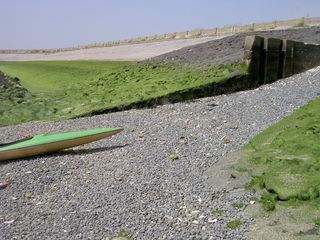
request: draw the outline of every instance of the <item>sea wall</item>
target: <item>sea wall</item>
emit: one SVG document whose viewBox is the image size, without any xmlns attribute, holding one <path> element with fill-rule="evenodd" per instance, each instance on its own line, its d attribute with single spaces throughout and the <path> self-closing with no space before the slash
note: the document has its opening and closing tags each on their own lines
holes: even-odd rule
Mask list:
<svg viewBox="0 0 320 240">
<path fill-rule="evenodd" d="M 244 59 L 247 64 L 250 77 L 259 84 L 263 84 L 273 82 L 279 79 L 287 77 L 302 72 L 320 65 L 320 45 L 311 44 L 300 42 L 284 39 L 269 38 L 257 36 L 249 36 L 245 38 L 244 49 Z"/>
</svg>

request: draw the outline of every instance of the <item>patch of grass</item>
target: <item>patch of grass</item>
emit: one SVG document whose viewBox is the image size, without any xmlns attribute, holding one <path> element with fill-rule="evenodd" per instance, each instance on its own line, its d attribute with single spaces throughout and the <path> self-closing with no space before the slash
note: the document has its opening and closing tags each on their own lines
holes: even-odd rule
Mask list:
<svg viewBox="0 0 320 240">
<path fill-rule="evenodd" d="M 179 157 L 176 152 L 172 152 L 169 157 L 172 161 L 175 161 L 179 159 Z"/>
<path fill-rule="evenodd" d="M 124 66 L 128 65 L 128 62 L 95 61 L 31 61 L 29 62 L 0 62 L 0 70 L 10 76 L 19 78 L 23 86 L 31 92 L 35 94 L 38 93 L 46 93 L 72 87 L 72 85 L 81 84 L 91 81 L 101 74 L 107 74 L 119 70 Z"/>
<path fill-rule="evenodd" d="M 213 211 L 212 209 L 212 214 L 217 217 L 221 217 L 224 213 L 224 210 L 220 209 L 214 209 Z"/>
<path fill-rule="evenodd" d="M 277 194 L 267 193 L 263 193 L 265 194 L 262 194 L 260 202 L 261 202 L 263 207 L 265 211 L 273 211 L 275 209 L 277 198 Z"/>
<path fill-rule="evenodd" d="M 122 228 L 121 230 L 120 228 L 119 237 L 123 237 L 127 238 L 129 235 L 128 231 L 127 230 Z"/>
<path fill-rule="evenodd" d="M 242 225 L 242 222 L 239 220 L 233 220 L 227 223 L 227 227 L 233 230 L 237 228 Z"/>
<path fill-rule="evenodd" d="M 316 226 L 320 226 L 320 218 L 318 218 L 314 220 L 314 222 Z"/>
<path fill-rule="evenodd" d="M 320 207 L 315 203 L 319 202 L 320 190 L 320 97 L 310 102 L 285 119 L 274 125 L 255 137 L 243 150 L 243 157 L 238 164 L 248 169 L 249 175 L 253 176 L 252 181 L 245 186 L 248 188 L 257 190 L 261 189 L 266 193 L 262 195 L 261 201 L 265 210 L 269 211 L 274 210 L 278 201 L 286 202 L 290 205 L 300 203 L 298 202 L 309 203 L 310 207 L 320 210 Z"/>
<path fill-rule="evenodd" d="M 234 203 L 232 206 L 235 208 L 238 208 L 239 209 L 243 207 L 244 205 L 244 204 L 240 202 L 236 202 L 238 203 Z"/>
<path fill-rule="evenodd" d="M 144 103 L 179 92 L 183 92 L 209 84 L 214 84 L 222 82 L 232 77 L 245 75 L 247 70 L 245 65 L 241 64 L 222 65 L 210 67 L 206 69 L 198 69 L 188 66 L 173 64 L 142 64 L 123 62 L 89 61 L 55 61 L 49 62 L 42 61 L 38 62 L 0 62 L 0 70 L 11 76 L 19 78 L 22 85 L 32 94 L 28 98 L 3 102 L 0 107 L 0 126 L 8 125 L 37 120 L 57 120 L 71 118 L 105 111 L 109 109 L 118 108 L 132 104 L 139 104 Z M 182 99 L 176 99 L 180 101 L 193 96 L 185 94 Z"/>
<path fill-rule="evenodd" d="M 255 192 L 257 189 L 257 188 L 259 189 L 264 188 L 264 181 L 262 177 L 253 177 L 250 182 L 246 183 L 245 186 L 246 189 L 249 189 Z M 245 170 L 248 171 L 248 169 Z"/>
</svg>

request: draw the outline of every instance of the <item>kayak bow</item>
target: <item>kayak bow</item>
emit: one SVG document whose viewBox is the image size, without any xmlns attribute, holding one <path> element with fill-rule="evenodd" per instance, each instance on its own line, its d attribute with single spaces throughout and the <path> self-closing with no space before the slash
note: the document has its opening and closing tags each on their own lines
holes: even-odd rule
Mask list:
<svg viewBox="0 0 320 240">
<path fill-rule="evenodd" d="M 10 143 L 0 145 L 0 160 L 8 160 L 21 158 L 33 156 L 46 153 L 54 152 L 88 143 L 99 140 L 118 133 L 124 129 L 118 128 L 101 128 L 99 129 L 95 129 L 78 131 L 58 133 L 53 133 L 37 135 L 23 139 Z"/>
</svg>

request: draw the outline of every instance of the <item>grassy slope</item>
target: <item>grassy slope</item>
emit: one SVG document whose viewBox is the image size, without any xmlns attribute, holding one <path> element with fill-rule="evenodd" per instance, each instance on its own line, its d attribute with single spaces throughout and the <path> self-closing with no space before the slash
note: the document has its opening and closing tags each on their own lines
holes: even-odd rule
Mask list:
<svg viewBox="0 0 320 240">
<path fill-rule="evenodd" d="M 270 191 L 275 192 L 280 200 L 288 200 L 293 198 L 297 198 L 302 200 L 311 198 L 315 198 L 320 196 L 320 110 L 320 97 L 298 110 L 294 114 L 268 129 L 254 138 L 246 148 L 246 151 L 250 152 L 251 159 L 249 162 L 254 166 L 258 166 L 260 172 L 255 172 L 255 174 L 261 174 L 264 187 Z"/>
<path fill-rule="evenodd" d="M 41 92 L 47 92 L 53 90 L 63 89 L 71 84 L 75 84 L 80 83 L 94 79 L 98 75 L 116 71 L 127 64 L 127 62 L 114 62 L 92 61 L 34 61 L 32 62 L 0 62 L 0 70 L 10 76 L 18 77 L 25 88 L 34 93 Z"/>
<path fill-rule="evenodd" d="M 316 225 L 320 222 L 320 98 L 312 101 L 287 118 L 274 125 L 255 137 L 242 151 L 243 155 L 239 163 L 235 164 L 235 169 L 239 171 L 248 173 L 253 179 L 247 186 L 262 193 L 262 203 L 266 211 L 276 210 L 276 206 L 294 206 L 295 212 L 298 212 L 299 207 L 303 207 L 303 212 L 309 216 L 313 220 Z M 295 219 L 302 219 L 300 216 Z"/>
<path fill-rule="evenodd" d="M 170 94 L 180 90 L 193 88 L 212 83 L 217 83 L 225 80 L 233 76 L 246 74 L 246 67 L 243 65 L 236 65 L 216 66 L 206 69 L 193 69 L 186 66 L 170 64 L 153 65 L 122 62 L 84 61 L 59 61 L 55 62 L 0 62 L 0 70 L 11 76 L 20 78 L 22 85 L 30 91 L 34 95 L 26 99 L 18 99 L 14 101 L 8 101 L 0 106 L 0 113 L 2 116 L 0 122 L 0 126 L 14 124 L 34 120 L 61 119 L 79 116 L 95 111 L 101 111 L 122 105 L 126 105 L 137 102 L 145 101 Z"/>
</svg>

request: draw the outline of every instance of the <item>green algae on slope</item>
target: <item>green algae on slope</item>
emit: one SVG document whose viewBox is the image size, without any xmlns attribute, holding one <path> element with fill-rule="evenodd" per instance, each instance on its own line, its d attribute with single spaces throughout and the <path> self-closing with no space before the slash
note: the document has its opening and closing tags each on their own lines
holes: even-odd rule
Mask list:
<svg viewBox="0 0 320 240">
<path fill-rule="evenodd" d="M 303 200 L 307 200 L 318 199 L 320 195 L 320 97 L 298 110 L 290 116 L 256 136 L 243 150 L 244 156 L 238 165 L 242 171 L 245 164 L 245 169 L 253 179 L 249 185 L 252 188 L 262 188 L 268 191 L 268 193 L 275 195 L 277 200 L 285 201 L 290 199 Z M 235 169 L 238 168 L 236 164 Z"/>
<path fill-rule="evenodd" d="M 243 177 L 252 179 L 246 186 L 251 189 L 256 190 L 257 194 L 261 196 L 262 209 L 260 205 L 251 205 L 246 208 L 246 213 L 255 218 L 255 223 L 251 225 L 250 230 L 246 235 L 249 239 L 273 239 L 277 240 L 290 239 L 290 240 L 297 239 L 319 239 L 320 233 L 319 221 L 320 217 L 320 104 L 320 97 L 310 102 L 285 119 L 274 125 L 255 137 L 251 142 L 237 153 L 238 161 L 233 167 L 237 175 L 237 178 Z"/>
<path fill-rule="evenodd" d="M 147 107 L 170 97 L 182 101 L 197 97 L 197 91 L 202 87 L 206 90 L 212 90 L 207 86 L 223 84 L 228 85 L 228 80 L 238 77 L 246 76 L 247 68 L 244 64 L 233 64 L 212 66 L 206 69 L 199 69 L 177 64 L 146 64 L 87 61 L 69 61 L 8 63 L 0 62 L 0 68 L 15 76 L 20 76 L 22 85 L 31 93 L 31 97 L 12 101 L 4 101 L 0 107 L 0 127 L 24 122 L 40 120 L 59 120 L 102 113 L 109 111 L 121 110 L 134 106 Z M 32 73 L 36 73 L 36 78 L 32 78 Z M 187 98 L 178 98 L 179 94 Z M 243 83 L 236 80 L 236 85 Z"/>
</svg>

